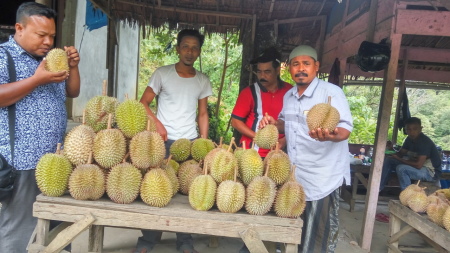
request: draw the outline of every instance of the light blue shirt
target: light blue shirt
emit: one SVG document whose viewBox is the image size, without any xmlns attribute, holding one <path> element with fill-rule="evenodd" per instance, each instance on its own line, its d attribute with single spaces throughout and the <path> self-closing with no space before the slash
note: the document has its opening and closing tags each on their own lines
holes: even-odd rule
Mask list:
<svg viewBox="0 0 450 253">
<path fill-rule="evenodd" d="M 19 170 L 26 170 L 35 169 L 40 157 L 46 153 L 54 153 L 58 142 L 62 142 L 66 128 L 67 120 L 67 115 L 65 105 L 66 95 L 65 82 L 42 85 L 36 88 L 29 94 L 16 103 L 15 139 L 14 166 Z M 38 59 L 29 54 L 15 42 L 11 35 L 8 42 L 1 44 L 0 53 L 0 85 L 10 83 L 9 78 L 7 59 L 5 49 L 9 51 L 15 63 L 17 81 L 31 77 L 35 72 L 42 59 Z M 7 107 L 0 107 L 0 152 L 10 164 L 11 162 L 9 137 L 8 114 Z"/>
<path fill-rule="evenodd" d="M 335 85 L 321 80 L 316 77 L 300 97 L 296 86 L 286 93 L 284 97 L 284 105 L 278 119 L 285 121 L 285 131 L 287 143 L 288 154 L 292 162 L 296 167 L 296 179 L 304 187 L 307 202 L 321 199 L 325 197 L 342 185 L 344 179 L 348 185 L 350 182 L 350 173 L 348 143 L 347 140 L 339 142 L 326 141 L 322 142 L 313 139 L 308 135 L 309 130 L 306 121 L 307 112 L 315 105 L 319 103 L 327 103 L 329 95 L 331 98 L 331 105 L 339 111 L 340 115 L 340 120 L 337 127 L 344 128 L 351 132 L 353 128 L 353 122 L 349 106 L 346 98 L 341 88 Z"/>
</svg>

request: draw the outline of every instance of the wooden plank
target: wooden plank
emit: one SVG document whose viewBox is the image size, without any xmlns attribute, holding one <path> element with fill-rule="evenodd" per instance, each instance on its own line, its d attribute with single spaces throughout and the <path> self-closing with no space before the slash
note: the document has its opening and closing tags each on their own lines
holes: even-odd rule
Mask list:
<svg viewBox="0 0 450 253">
<path fill-rule="evenodd" d="M 256 232 L 253 228 L 249 228 L 245 230 L 238 233 L 251 253 L 268 253 L 267 249 L 266 248 L 262 242 L 260 237 L 259 236 L 258 232 Z"/>
<path fill-rule="evenodd" d="M 28 249 L 28 253 L 41 253 L 45 250 L 45 246 L 40 245 L 36 244 L 31 244 Z M 71 253 L 65 250 L 62 250 L 57 253 Z"/>
<path fill-rule="evenodd" d="M 368 187 L 368 182 L 365 176 L 362 174 L 358 172 L 356 173 L 355 174 L 355 175 L 367 190 Z"/>
<path fill-rule="evenodd" d="M 390 59 L 384 80 L 385 84 L 382 88 L 381 101 L 377 122 L 377 127 L 375 139 L 375 146 L 372 169 L 369 175 L 369 185 L 366 197 L 366 203 L 363 221 L 361 242 L 360 244 L 363 249 L 370 250 L 374 227 L 376 209 L 378 201 L 381 173 L 384 160 L 384 153 L 388 132 L 393 99 L 396 75 L 398 63 L 399 52 L 401 44 L 402 34 L 391 34 L 391 54 Z"/>
<path fill-rule="evenodd" d="M 84 218 L 76 222 L 75 223 L 58 234 L 55 238 L 45 249 L 42 253 L 52 253 L 59 252 L 70 243 L 74 240 L 76 236 L 80 234 L 88 228 L 95 220 L 95 218 L 91 215 L 86 215 Z"/>
<path fill-rule="evenodd" d="M 418 231 L 426 236 L 439 245 L 447 250 L 450 250 L 450 240 L 447 238 L 450 238 L 450 232 L 441 227 L 427 219 L 425 215 L 421 215 L 413 211 L 409 208 L 403 205 L 397 200 L 391 200 L 389 203 L 389 209 L 390 213 L 394 215 Z"/>
<path fill-rule="evenodd" d="M 448 251 L 443 248 L 432 240 L 422 233 L 421 232 L 417 232 L 424 240 L 434 248 L 437 252 L 442 253 L 448 253 Z M 428 252 L 430 252 L 429 250 Z"/>
<path fill-rule="evenodd" d="M 391 213 L 390 212 L 389 225 L 389 232 L 390 236 L 394 236 L 396 233 L 397 235 L 400 230 L 401 224 L 401 220 L 395 215 Z M 398 249 L 398 242 L 396 239 L 395 241 L 393 240 L 392 242 L 388 242 L 388 253 L 393 253 L 400 252 Z"/>
<path fill-rule="evenodd" d="M 278 24 L 286 24 L 302 22 L 310 21 L 314 21 L 321 20 L 325 17 L 326 19 L 326 16 L 320 15 L 319 16 L 303 17 L 298 18 L 294 18 L 284 19 L 278 20 Z M 261 22 L 257 25 L 260 26 L 273 25 L 274 21 L 268 21 L 264 22 Z"/>
<path fill-rule="evenodd" d="M 238 213 L 230 214 L 222 213 L 216 210 L 206 212 L 193 210 L 188 203 L 187 196 L 176 195 L 174 199 L 170 202 L 168 206 L 161 208 L 151 207 L 140 202 L 135 202 L 130 204 L 124 205 L 114 203 L 106 199 L 102 199 L 97 201 L 79 201 L 72 199 L 68 196 L 54 198 L 42 196 L 38 196 L 38 200 L 34 205 L 34 211 L 33 215 L 40 218 L 67 221 L 73 221 L 82 217 L 87 214 L 91 213 L 97 218 L 93 225 L 99 225 L 143 229 L 150 229 L 177 232 L 204 234 L 219 236 L 234 237 L 240 237 L 239 232 L 251 227 L 257 229 L 260 237 L 265 241 L 269 241 L 299 244 L 303 222 L 300 218 L 296 219 L 282 218 L 274 216 L 273 214 L 261 216 L 247 214 L 242 211 Z M 200 228 L 197 224 L 203 224 Z"/>
<path fill-rule="evenodd" d="M 102 252 L 103 247 L 104 233 L 104 226 L 94 225 L 93 224 L 89 230 L 89 233 L 88 252 Z"/>
<path fill-rule="evenodd" d="M 407 225 L 404 227 L 399 231 L 394 234 L 392 234 L 390 235 L 390 239 L 388 241 L 389 244 L 398 243 L 399 239 L 406 234 L 407 234 L 413 230 L 414 230 L 414 228 L 408 225 Z"/>
<path fill-rule="evenodd" d="M 439 11 L 417 10 L 398 9 L 396 15 L 395 33 L 400 34 L 422 35 L 435 36 L 448 36 L 450 33 L 450 26 L 448 25 L 450 22 L 450 12 L 446 11 Z"/>
<path fill-rule="evenodd" d="M 400 59 L 412 61 L 432 62 L 449 64 L 450 62 L 450 50 L 446 49 L 429 48 L 421 47 L 402 47 L 402 49 L 400 55 Z M 406 51 L 408 52 L 406 55 Z"/>
<path fill-rule="evenodd" d="M 48 238 L 50 222 L 49 220 L 39 219 L 38 219 L 36 227 L 36 243 L 40 245 L 46 246 L 48 242 Z"/>
</svg>

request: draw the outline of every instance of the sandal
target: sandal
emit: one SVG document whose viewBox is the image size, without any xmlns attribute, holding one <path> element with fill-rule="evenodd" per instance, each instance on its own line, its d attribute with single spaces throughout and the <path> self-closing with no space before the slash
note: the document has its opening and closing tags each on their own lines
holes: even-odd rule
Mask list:
<svg viewBox="0 0 450 253">
<path fill-rule="evenodd" d="M 389 216 L 386 215 L 382 213 L 378 213 L 377 215 L 376 213 L 375 220 L 376 220 L 380 222 L 387 223 L 389 223 Z"/>
<path fill-rule="evenodd" d="M 192 244 L 185 244 L 187 243 L 183 244 L 177 249 L 182 253 L 199 253 L 199 252 L 195 250 Z"/>
</svg>

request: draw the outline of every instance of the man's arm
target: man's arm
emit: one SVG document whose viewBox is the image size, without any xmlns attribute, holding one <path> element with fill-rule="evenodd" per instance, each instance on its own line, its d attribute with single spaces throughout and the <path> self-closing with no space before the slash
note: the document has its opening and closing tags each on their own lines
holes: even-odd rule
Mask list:
<svg viewBox="0 0 450 253">
<path fill-rule="evenodd" d="M 404 164 L 411 166 L 417 169 L 421 169 L 423 166 L 427 158 L 425 155 L 421 155 L 416 158 L 418 159 L 414 159 L 406 160 L 402 158 L 404 156 L 393 155 L 393 159 L 394 158 L 398 160 Z"/>
<path fill-rule="evenodd" d="M 48 72 L 44 67 L 46 62 L 44 59 L 39 65 L 35 72 L 33 76 L 16 82 L 4 84 L 0 85 L 0 107 L 6 107 L 15 103 L 33 91 L 36 87 L 50 83 L 56 83 L 64 81 L 68 76 L 67 71 L 55 72 Z"/>
<path fill-rule="evenodd" d="M 207 109 L 207 101 L 208 97 L 204 97 L 206 98 L 199 99 L 198 102 L 198 123 L 200 134 L 200 136 L 204 138 L 208 138 L 209 124 L 209 119 Z"/>
<path fill-rule="evenodd" d="M 234 128 L 240 133 L 252 139 L 254 138 L 256 133 L 243 122 L 242 120 L 235 118 L 232 117 L 231 120 L 231 124 L 233 128 Z"/>
<path fill-rule="evenodd" d="M 147 86 L 140 100 L 140 101 L 144 106 L 146 110 L 149 117 L 152 117 L 156 125 L 157 132 L 160 134 L 164 141 L 167 141 L 167 131 L 164 126 L 157 118 L 152 111 L 149 106 L 152 102 L 156 96 L 156 95 L 151 87 Z"/>
<path fill-rule="evenodd" d="M 80 78 L 78 65 L 80 60 L 78 51 L 72 46 L 68 47 L 64 47 L 65 50 L 68 56 L 69 66 L 69 76 L 66 82 L 66 90 L 67 96 L 73 98 L 78 97 L 78 96 L 80 92 Z"/>
</svg>

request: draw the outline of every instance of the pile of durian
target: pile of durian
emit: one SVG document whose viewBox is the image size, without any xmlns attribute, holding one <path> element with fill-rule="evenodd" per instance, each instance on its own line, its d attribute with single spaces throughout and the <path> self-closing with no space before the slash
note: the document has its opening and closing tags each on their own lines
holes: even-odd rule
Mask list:
<svg viewBox="0 0 450 253">
<path fill-rule="evenodd" d="M 278 217 L 298 218 L 305 208 L 305 196 L 302 186 L 295 181 L 294 170 L 286 153 L 279 149 L 277 142 L 278 132 L 275 128 L 265 128 L 258 132 L 255 142 L 260 146 L 268 147 L 272 149 L 263 161 L 256 150 L 237 147 L 233 138 L 229 145 L 222 143 L 217 144 L 207 138 L 199 138 L 193 141 L 186 139 L 180 139 L 171 144 L 169 159 L 164 159 L 166 151 L 163 139 L 156 131 L 156 125 L 147 114 L 145 107 L 136 100 L 128 100 L 119 104 L 115 98 L 104 96 L 97 96 L 88 101 L 83 118 L 83 123 L 70 131 L 65 138 L 63 151 L 58 145 L 56 153 L 42 156 L 36 168 L 36 179 L 39 188 L 44 195 L 56 197 L 64 195 L 68 191 L 73 198 L 79 200 L 98 200 L 106 194 L 113 202 L 123 204 L 131 203 L 139 197 L 146 204 L 156 207 L 165 207 L 176 193 L 187 195 L 192 209 L 206 211 L 216 206 L 220 212 L 235 213 L 244 208 L 249 213 L 255 215 L 264 215 L 273 210 Z"/>
<path fill-rule="evenodd" d="M 431 194 L 427 196 L 425 192 L 425 188 L 419 186 L 420 181 L 416 184 L 411 184 L 401 192 L 399 197 L 401 204 L 407 206 L 417 213 L 426 213 L 429 219 L 433 222 L 449 231 L 450 231 L 450 201 L 450 189 L 440 189 Z"/>
</svg>

